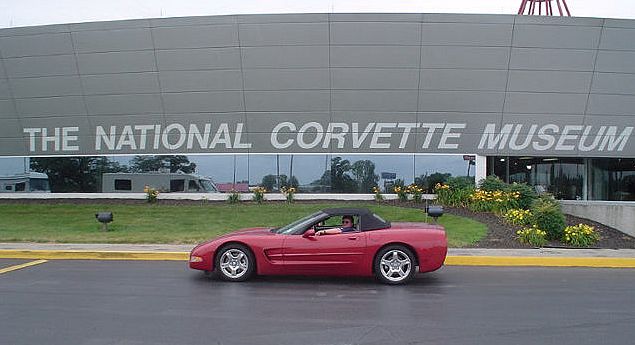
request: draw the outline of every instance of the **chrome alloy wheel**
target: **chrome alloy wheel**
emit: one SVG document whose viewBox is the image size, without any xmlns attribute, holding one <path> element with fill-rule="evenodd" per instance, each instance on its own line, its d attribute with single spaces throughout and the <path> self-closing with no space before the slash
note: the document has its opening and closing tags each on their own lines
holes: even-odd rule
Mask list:
<svg viewBox="0 0 635 345">
<path fill-rule="evenodd" d="M 397 249 L 393 249 L 386 252 L 381 258 L 379 267 L 381 273 L 384 278 L 392 282 L 399 282 L 408 278 L 413 267 L 411 260 L 405 252 Z"/>
<path fill-rule="evenodd" d="M 232 279 L 236 279 L 240 278 L 248 272 L 249 268 L 249 260 L 247 255 L 242 251 L 238 249 L 233 248 L 224 252 L 221 256 L 219 262 L 219 266 L 225 276 Z"/>
</svg>

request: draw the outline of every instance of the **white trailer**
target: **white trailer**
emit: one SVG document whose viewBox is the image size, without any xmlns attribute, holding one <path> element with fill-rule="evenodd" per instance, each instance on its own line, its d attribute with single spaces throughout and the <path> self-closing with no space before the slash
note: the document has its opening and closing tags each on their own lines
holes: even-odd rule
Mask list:
<svg viewBox="0 0 635 345">
<path fill-rule="evenodd" d="M 163 193 L 173 192 L 192 193 L 213 193 L 218 192 L 215 184 L 210 178 L 194 174 L 178 173 L 148 172 L 143 173 L 104 173 L 102 176 L 102 193 L 126 193 L 143 192 L 146 186 L 153 188 Z"/>
<path fill-rule="evenodd" d="M 7 176 L 0 176 L 0 193 L 29 193 L 33 192 L 38 193 L 49 193 L 50 189 L 49 180 L 47 174 L 36 172 L 28 172 L 26 173 L 18 174 Z"/>
</svg>

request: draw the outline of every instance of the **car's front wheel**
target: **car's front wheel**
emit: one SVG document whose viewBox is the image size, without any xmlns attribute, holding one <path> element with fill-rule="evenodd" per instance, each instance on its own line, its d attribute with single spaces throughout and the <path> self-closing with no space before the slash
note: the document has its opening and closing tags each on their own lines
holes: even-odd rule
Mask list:
<svg viewBox="0 0 635 345">
<path fill-rule="evenodd" d="M 239 244 L 231 244 L 222 248 L 216 257 L 215 267 L 221 279 L 234 282 L 244 281 L 250 278 L 253 274 L 255 267 L 255 262 L 252 252 L 246 247 Z"/>
<path fill-rule="evenodd" d="M 377 254 L 374 261 L 374 269 L 375 275 L 379 281 L 388 284 L 401 284 L 405 283 L 413 278 L 416 272 L 416 260 L 414 254 L 406 247 L 399 245 L 390 245 L 380 250 Z"/>
</svg>

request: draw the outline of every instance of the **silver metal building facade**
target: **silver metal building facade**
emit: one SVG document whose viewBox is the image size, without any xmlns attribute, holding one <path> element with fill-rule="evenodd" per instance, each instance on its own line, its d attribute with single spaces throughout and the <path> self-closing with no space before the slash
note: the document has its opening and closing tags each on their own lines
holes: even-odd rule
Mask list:
<svg viewBox="0 0 635 345">
<path fill-rule="evenodd" d="M 293 15 L 247 15 L 176 18 L 87 23 L 4 29 L 0 31 L 0 156 L 85 155 L 186 153 L 404 153 L 477 154 L 482 164 L 489 156 L 487 171 L 481 163 L 480 175 L 496 173 L 510 180 L 530 180 L 545 159 L 572 160 L 582 168 L 582 186 L 566 198 L 589 198 L 589 186 L 600 185 L 604 175 L 591 182 L 593 164 L 615 164 L 625 159 L 623 171 L 633 170 L 629 159 L 635 158 L 635 142 L 631 136 L 635 125 L 635 21 L 591 18 L 537 17 L 495 15 L 407 14 L 301 14 Z"/>
</svg>

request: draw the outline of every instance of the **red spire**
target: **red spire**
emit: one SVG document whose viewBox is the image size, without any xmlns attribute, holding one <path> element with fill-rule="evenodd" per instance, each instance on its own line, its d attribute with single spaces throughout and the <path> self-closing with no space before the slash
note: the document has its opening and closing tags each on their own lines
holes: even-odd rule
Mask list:
<svg viewBox="0 0 635 345">
<path fill-rule="evenodd" d="M 555 1 L 557 5 L 558 11 L 560 16 L 564 16 L 563 11 L 561 4 L 564 5 L 564 10 L 566 10 L 566 15 L 571 16 L 570 12 L 566 3 L 566 0 L 522 0 L 518 13 L 518 15 L 543 15 L 543 2 L 544 4 L 544 15 L 553 16 L 552 2 Z M 539 9 L 536 11 L 536 7 Z"/>
</svg>

